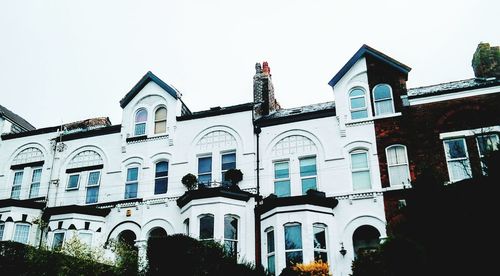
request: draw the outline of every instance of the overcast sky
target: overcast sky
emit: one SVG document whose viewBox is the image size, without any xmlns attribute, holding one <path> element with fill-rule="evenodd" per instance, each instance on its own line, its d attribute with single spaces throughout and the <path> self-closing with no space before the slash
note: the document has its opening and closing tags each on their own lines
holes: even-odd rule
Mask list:
<svg viewBox="0 0 500 276">
<path fill-rule="evenodd" d="M 38 128 L 99 116 L 109 116 L 113 124 L 121 124 L 121 109 L 118 102 L 139 80 L 149 70 L 181 92 L 185 102 L 192 111 L 204 110 L 214 106 L 225 106 L 252 101 L 252 80 L 255 62 L 269 61 L 277 98 L 283 107 L 287 108 L 333 100 L 333 92 L 327 83 L 364 42 L 411 67 L 408 88 L 474 77 L 470 64 L 477 44 L 482 41 L 500 46 L 499 10 L 500 1 L 410 1 L 256 0 L 246 1 L 240 0 L 96 1 L 0 0 L 0 103 L 25 118 Z"/>
</svg>

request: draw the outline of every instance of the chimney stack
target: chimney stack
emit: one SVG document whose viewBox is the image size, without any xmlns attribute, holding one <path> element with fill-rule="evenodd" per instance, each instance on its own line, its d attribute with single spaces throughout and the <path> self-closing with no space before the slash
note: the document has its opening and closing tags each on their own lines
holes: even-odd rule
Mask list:
<svg viewBox="0 0 500 276">
<path fill-rule="evenodd" d="M 254 92 L 254 119 L 257 119 L 261 117 L 269 114 L 280 108 L 274 96 L 274 88 L 272 82 L 271 71 L 269 66 L 267 62 L 263 62 L 262 65 L 257 62 L 255 66 L 256 72 L 253 79 L 254 85 L 253 94 Z"/>
</svg>

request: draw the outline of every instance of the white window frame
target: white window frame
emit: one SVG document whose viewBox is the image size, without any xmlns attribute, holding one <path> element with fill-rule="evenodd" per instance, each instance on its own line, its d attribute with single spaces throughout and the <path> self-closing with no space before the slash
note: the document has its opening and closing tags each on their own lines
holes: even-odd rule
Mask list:
<svg viewBox="0 0 500 276">
<path fill-rule="evenodd" d="M 81 181 L 82 176 L 81 172 L 77 172 L 79 173 L 74 173 L 68 174 L 68 178 L 66 187 L 66 191 L 72 191 L 77 190 L 79 189 L 79 185 Z M 69 185 L 71 177 L 72 176 L 76 176 L 74 175 L 78 175 L 78 179 L 76 187 L 74 187 L 70 188 Z"/>
<path fill-rule="evenodd" d="M 355 188 L 354 177 L 354 173 L 367 171 L 369 176 L 370 184 L 370 188 L 367 190 L 369 190 L 373 189 L 372 180 L 371 169 L 370 154 L 368 150 L 366 149 L 354 149 L 356 150 L 352 150 L 349 154 L 350 159 L 351 179 L 352 187 L 353 191 L 361 191 L 365 189 L 357 189 Z M 352 165 L 353 165 L 352 159 L 352 155 L 355 154 L 359 154 L 361 153 L 365 153 L 367 158 L 367 166 L 365 170 L 365 168 L 359 169 L 353 169 Z"/>
<path fill-rule="evenodd" d="M 87 175 L 86 183 L 86 189 L 85 200 L 86 204 L 94 204 L 98 202 L 99 202 L 99 197 L 100 183 L 102 175 L 102 171 L 100 170 L 91 170 L 93 171 L 89 171 L 85 174 Z M 87 198 L 88 188 L 96 188 L 94 187 L 98 187 L 98 192 L 97 201 L 94 203 L 87 203 Z M 97 184 L 90 185 L 89 182 L 90 178 L 90 174 L 95 172 L 99 172 L 99 177 L 97 183 Z"/>
<path fill-rule="evenodd" d="M 79 240 L 82 244 L 86 244 L 89 248 L 92 247 L 93 241 L 94 236 L 92 232 L 88 230 L 80 230 L 77 235 Z M 89 235 L 90 237 L 90 244 L 85 243 L 81 237 L 83 235 Z"/>
<path fill-rule="evenodd" d="M 292 187 L 291 178 L 291 160 L 287 159 L 283 159 L 279 160 L 273 161 L 273 186 L 274 194 L 278 196 L 276 192 L 276 182 L 287 181 L 289 182 L 289 188 L 290 194 L 286 196 L 282 196 L 284 197 L 287 197 L 292 196 L 292 192 L 291 185 Z M 276 178 L 276 165 L 282 163 L 287 163 L 288 165 L 288 177 L 286 178 Z"/>
<path fill-rule="evenodd" d="M 225 155 L 234 154 L 235 158 L 235 170 L 237 167 L 237 159 L 236 152 L 235 150 L 231 150 L 229 151 L 224 151 L 220 153 L 220 169 L 221 183 L 223 183 L 225 181 L 223 176 L 225 172 L 229 171 L 227 170 L 223 170 L 222 165 L 223 167 L 223 156 Z M 213 170 L 213 167 L 212 168 Z"/>
<path fill-rule="evenodd" d="M 202 175 L 208 175 L 212 176 L 210 178 L 211 180 L 207 183 L 203 182 L 204 185 L 209 186 L 214 182 L 214 171 L 213 173 L 214 168 L 213 163 L 214 165 L 214 159 L 212 154 L 203 154 L 197 156 L 197 177 L 199 180 L 199 176 Z M 199 163 L 200 159 L 206 158 L 210 157 L 211 159 L 211 170 L 200 174 L 199 169 Z"/>
<path fill-rule="evenodd" d="M 275 270 L 276 270 L 276 239 L 275 232 L 273 227 L 269 227 L 263 232 L 265 232 L 266 242 L 266 255 L 267 269 L 269 269 L 269 259 L 270 257 L 274 257 L 274 263 L 273 265 Z M 271 252 L 269 252 L 269 239 L 268 239 L 270 231 L 271 233 L 272 231 L 273 243 L 273 251 Z M 274 275 L 276 272 L 276 271 L 274 271 Z"/>
<path fill-rule="evenodd" d="M 141 107 L 135 111 L 133 119 L 133 136 L 143 136 L 148 134 L 148 130 L 147 125 L 149 114 L 146 108 Z M 137 122 L 137 116 L 140 111 L 145 111 L 146 113 L 146 119 L 143 121 Z M 144 124 L 144 133 L 140 134 L 137 134 L 136 132 L 136 128 L 138 124 Z"/>
<path fill-rule="evenodd" d="M 352 120 L 361 120 L 365 119 L 369 117 L 369 113 L 367 99 L 367 94 L 365 89 L 361 87 L 354 87 L 350 89 L 348 93 L 348 103 L 351 117 L 350 115 L 350 119 Z M 364 104 L 365 104 L 364 108 L 353 108 L 352 105 L 352 99 L 356 99 L 358 98 L 363 98 L 364 100 Z M 357 119 L 352 118 L 352 113 L 355 112 L 362 111 L 365 110 L 367 114 L 367 116 L 362 118 L 355 118 Z M 355 90 L 359 90 L 363 91 L 364 94 L 361 96 L 351 96 L 351 93 Z"/>
<path fill-rule="evenodd" d="M 390 114 L 394 114 L 395 112 L 394 99 L 392 87 L 389 84 L 385 83 L 380 83 L 376 85 L 375 85 L 373 89 L 372 90 L 372 96 L 374 104 L 374 112 L 376 116 L 381 116 Z M 384 85 L 385 85 L 389 87 L 390 94 L 390 98 L 383 99 L 381 100 L 377 100 L 375 96 L 375 92 L 376 88 Z M 377 109 L 377 102 L 387 101 L 390 100 L 391 102 L 392 108 L 392 112 L 388 113 L 380 114 L 378 114 Z"/>
<path fill-rule="evenodd" d="M 288 262 L 286 257 L 287 253 L 297 252 L 301 252 L 302 254 L 302 261 L 304 261 L 304 241 L 303 237 L 304 231 L 303 226 L 301 223 L 297 222 L 290 222 L 292 223 L 287 223 L 283 225 L 283 229 L 284 245 L 283 243 L 285 258 L 285 265 L 288 266 Z M 301 242 L 301 247 L 298 249 L 286 249 L 286 229 L 287 227 L 291 227 L 294 226 L 300 226 Z"/>
<path fill-rule="evenodd" d="M 396 144 L 386 147 L 385 152 L 386 156 L 387 170 L 389 181 L 391 187 L 396 186 L 401 186 L 410 185 L 411 179 L 411 177 L 409 167 L 409 161 L 407 152 L 407 148 L 405 145 L 399 144 Z M 394 183 L 393 185 L 393 179 L 392 181 L 390 175 L 391 177 L 390 171 L 391 167 L 397 167 L 400 166 L 406 166 L 407 175 L 408 175 L 407 183 L 402 184 L 398 184 Z M 389 153 L 388 155 L 389 150 L 394 147 L 403 147 L 405 153 L 406 163 L 404 163 L 392 165 L 389 164 Z"/>
<path fill-rule="evenodd" d="M 155 135 L 161 135 L 167 133 L 167 124 L 168 112 L 167 108 L 163 105 L 161 105 L 156 108 L 155 108 L 153 116 L 155 117 L 153 118 L 154 124 L 154 129 L 153 131 Z M 158 120 L 156 114 L 159 109 L 161 109 L 164 108 L 166 112 L 166 116 L 164 120 Z M 165 126 L 165 131 L 163 132 L 157 132 L 156 128 L 156 124 L 161 122 L 164 122 Z"/>
<path fill-rule="evenodd" d="M 41 167 L 35 167 L 31 169 L 31 173 L 30 188 L 28 196 L 30 198 L 34 198 L 38 197 L 40 192 L 41 180 L 43 172 L 43 168 Z M 33 177 L 34 173 L 36 170 L 40 170 L 40 180 L 37 182 L 33 182 Z M 33 185 L 37 183 L 38 183 L 38 191 L 36 195 L 32 197 Z"/>
<path fill-rule="evenodd" d="M 455 137 L 457 138 L 452 138 L 443 140 L 443 147 L 445 155 L 446 163 L 450 182 L 456 182 L 461 180 L 466 179 L 472 178 L 472 173 L 469 155 L 468 153 L 467 142 L 465 138 L 466 137 Z M 452 159 L 448 157 L 448 155 L 446 143 L 448 141 L 452 141 L 455 140 L 461 140 L 463 141 L 465 153 L 465 157 L 459 158 L 454 158 Z M 449 163 L 452 162 L 462 162 L 460 161 L 465 161 L 467 166 L 466 169 L 467 169 L 467 173 L 466 173 L 469 177 L 458 179 L 453 178 L 450 167 Z"/>
<path fill-rule="evenodd" d="M 154 179 L 153 194 L 156 195 L 164 195 L 168 193 L 168 184 L 169 176 L 170 164 L 169 160 L 161 159 L 154 163 Z M 167 175 L 165 176 L 156 176 L 156 169 L 159 163 L 161 163 L 163 162 L 167 163 Z M 159 180 L 163 180 L 161 179 L 166 179 L 167 183 L 166 182 L 167 186 L 165 193 L 156 193 L 156 181 Z"/>
<path fill-rule="evenodd" d="M 498 141 L 500 141 L 500 135 L 497 133 L 486 133 L 484 134 L 480 134 L 475 137 L 476 144 L 479 156 L 480 157 L 481 169 L 483 175 L 487 175 L 487 171 L 485 169 L 487 168 L 486 165 L 483 160 L 485 156 L 481 152 L 481 150 L 479 144 L 479 137 L 483 137 L 496 136 Z M 500 151 L 500 148 L 499 149 Z"/>
<path fill-rule="evenodd" d="M 304 180 L 315 178 L 316 180 L 316 190 L 319 190 L 318 168 L 318 159 L 316 155 L 307 155 L 305 156 L 300 156 L 298 159 L 299 170 L 298 173 L 300 179 L 301 191 L 303 191 L 303 179 Z M 302 159 L 310 159 L 314 157 L 316 169 L 316 174 L 311 176 L 301 176 L 300 168 L 301 168 L 300 164 Z M 307 191 L 305 191 L 301 193 L 303 194 L 301 195 L 305 195 Z"/>
<path fill-rule="evenodd" d="M 203 214 L 198 217 L 199 228 L 198 231 L 198 239 L 201 241 L 213 241 L 215 238 L 215 215 L 210 213 L 205 213 L 207 214 Z M 212 238 L 201 238 L 201 219 L 205 217 L 212 217 L 213 221 L 212 228 Z"/>
<path fill-rule="evenodd" d="M 327 257 L 327 260 L 321 260 L 324 262 L 328 262 L 329 257 L 328 246 L 329 243 L 328 238 L 328 226 L 322 223 L 314 223 L 313 226 L 313 238 L 312 236 L 313 244 L 313 258 L 315 259 L 314 255 L 315 255 L 316 252 L 325 253 Z M 315 237 L 314 229 L 316 228 L 321 228 L 324 230 L 325 238 L 325 248 L 318 248 L 314 247 L 314 235 Z"/>
<path fill-rule="evenodd" d="M 137 198 L 139 194 L 139 188 L 140 170 L 140 166 L 139 164 L 136 164 L 126 167 L 125 172 L 125 174 L 124 199 L 130 199 Z M 127 188 L 126 190 L 127 185 L 130 185 L 134 183 L 136 183 L 137 187 L 137 193 L 136 197 L 126 197 L 127 193 Z M 137 168 L 137 179 L 132 181 L 128 181 L 128 170 L 133 168 Z"/>
<path fill-rule="evenodd" d="M 240 235 L 240 219 L 238 216 L 231 214 L 228 214 L 224 215 L 224 246 L 226 241 L 236 243 L 236 248 L 235 256 L 237 256 L 239 255 L 240 247 L 239 239 Z M 237 239 L 234 239 L 226 238 L 225 231 L 225 227 L 226 217 L 227 217 L 238 220 L 237 221 L 236 238 Z"/>
<path fill-rule="evenodd" d="M 52 236 L 51 250 L 54 250 L 54 246 L 55 236 L 57 234 L 63 234 L 62 242 L 61 244 L 61 248 L 63 247 L 66 239 L 66 231 L 62 230 L 57 230 L 59 231 L 54 231 L 54 232 Z"/>
<path fill-rule="evenodd" d="M 21 170 L 17 170 L 13 171 L 13 176 L 11 188 L 10 198 L 15 199 L 19 199 L 21 198 L 22 186 L 24 179 L 24 171 L 22 168 Z M 21 179 L 19 184 L 17 184 L 15 183 L 16 175 L 17 173 L 21 173 Z M 18 186 L 19 192 L 18 191 L 19 196 L 17 197 L 13 197 L 14 188 L 16 187 L 17 188 Z"/>
<path fill-rule="evenodd" d="M 21 243 L 25 244 L 29 244 L 31 228 L 31 225 L 27 223 L 15 223 L 14 228 L 14 230 L 12 234 L 12 241 L 20 242 Z M 26 240 L 26 242 L 24 242 L 21 240 L 19 240 L 19 241 L 15 239 L 16 237 L 17 227 L 19 226 L 27 226 L 28 228 Z"/>
</svg>

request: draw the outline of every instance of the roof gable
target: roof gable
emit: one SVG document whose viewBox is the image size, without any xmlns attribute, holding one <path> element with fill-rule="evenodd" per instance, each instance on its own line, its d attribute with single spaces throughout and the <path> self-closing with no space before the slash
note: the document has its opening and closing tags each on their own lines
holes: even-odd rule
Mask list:
<svg viewBox="0 0 500 276">
<path fill-rule="evenodd" d="M 120 105 L 123 109 L 150 81 L 152 81 L 158 85 L 175 99 L 178 99 L 177 91 L 172 87 L 163 81 L 155 75 L 150 71 L 148 71 L 134 87 L 120 100 Z"/>
<path fill-rule="evenodd" d="M 369 55 L 380 61 L 385 63 L 398 70 L 404 73 L 408 73 L 411 69 L 411 68 L 388 56 L 376 50 L 365 44 L 353 55 L 353 56 L 330 81 L 328 84 L 333 87 L 337 84 L 337 83 L 351 68 L 358 60 L 366 55 Z"/>
<path fill-rule="evenodd" d="M 30 123 L 20 116 L 6 108 L 0 105 L 0 116 L 3 116 L 7 118 L 13 123 L 17 125 L 22 128 L 23 128 L 23 131 L 28 131 L 33 130 L 36 128 L 34 126 L 30 124 Z"/>
</svg>

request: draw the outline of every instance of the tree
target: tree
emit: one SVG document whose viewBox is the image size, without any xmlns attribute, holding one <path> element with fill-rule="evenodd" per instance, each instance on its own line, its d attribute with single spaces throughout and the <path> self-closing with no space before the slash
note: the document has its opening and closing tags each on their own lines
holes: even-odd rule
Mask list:
<svg viewBox="0 0 500 276">
<path fill-rule="evenodd" d="M 479 43 L 475 52 L 473 56 L 472 65 L 476 78 L 484 78 L 493 77 L 500 78 L 500 47 L 491 47 L 489 43 Z"/>
</svg>

